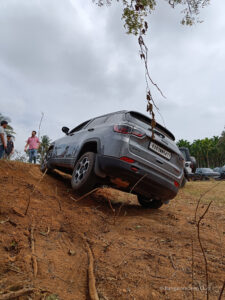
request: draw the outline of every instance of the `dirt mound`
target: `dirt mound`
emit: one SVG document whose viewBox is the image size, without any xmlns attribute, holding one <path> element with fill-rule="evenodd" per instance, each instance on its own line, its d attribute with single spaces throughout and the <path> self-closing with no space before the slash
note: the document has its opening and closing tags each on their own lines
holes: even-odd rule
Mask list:
<svg viewBox="0 0 225 300">
<path fill-rule="evenodd" d="M 99 299 L 105 300 L 120 299 L 192 299 L 194 294 L 195 299 L 206 299 L 205 264 L 197 237 L 196 225 L 194 219 L 196 204 L 201 194 L 212 188 L 200 202 L 200 215 L 211 199 L 214 201 L 202 222 L 200 235 L 208 264 L 209 289 L 210 299 L 218 299 L 225 276 L 225 261 L 224 257 L 225 241 L 225 181 L 216 186 L 217 182 L 199 182 L 189 183 L 170 204 L 156 211 L 139 207 L 135 196 L 108 189 L 103 189 L 79 201 L 71 189 L 69 176 L 58 173 L 43 176 L 37 166 L 15 162 L 0 161 L 0 299 L 12 299 L 21 294 L 18 299 L 81 300 L 89 299 L 88 258 L 86 242 L 90 246 L 94 260 L 94 272 Z"/>
</svg>

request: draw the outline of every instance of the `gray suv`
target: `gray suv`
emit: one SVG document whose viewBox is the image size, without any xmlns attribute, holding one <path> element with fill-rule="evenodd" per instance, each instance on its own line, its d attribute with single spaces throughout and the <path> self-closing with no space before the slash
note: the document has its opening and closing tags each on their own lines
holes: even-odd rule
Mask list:
<svg viewBox="0 0 225 300">
<path fill-rule="evenodd" d="M 101 185 L 107 185 L 118 189 L 136 194 L 139 202 L 142 206 L 150 208 L 158 208 L 176 196 L 184 176 L 184 159 L 175 142 L 174 135 L 158 123 L 154 131 L 154 139 L 152 136 L 151 119 L 140 113 L 133 111 L 120 111 L 98 117 L 87 121 L 83 123 L 71 130 L 65 126 L 61 129 L 66 135 L 52 143 L 41 166 L 41 170 L 51 172 L 54 168 L 72 174 L 71 184 L 73 189 L 80 194 L 84 194 Z"/>
</svg>

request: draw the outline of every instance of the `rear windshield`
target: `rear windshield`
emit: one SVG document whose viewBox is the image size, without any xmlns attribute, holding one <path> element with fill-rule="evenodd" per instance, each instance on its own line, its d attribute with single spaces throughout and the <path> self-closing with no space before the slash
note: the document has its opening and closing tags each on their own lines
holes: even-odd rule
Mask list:
<svg viewBox="0 0 225 300">
<path fill-rule="evenodd" d="M 183 155 L 185 160 L 186 161 L 190 161 L 191 159 L 189 154 L 189 150 L 188 149 L 184 147 L 180 147 L 179 149 Z"/>
<path fill-rule="evenodd" d="M 150 129 L 151 131 L 151 119 L 146 116 L 136 112 L 130 112 L 126 114 L 127 120 L 142 127 L 148 130 Z M 159 124 L 157 122 L 156 127 L 157 131 L 158 130 L 174 141 L 175 139 L 174 135 L 168 130 Z"/>
</svg>

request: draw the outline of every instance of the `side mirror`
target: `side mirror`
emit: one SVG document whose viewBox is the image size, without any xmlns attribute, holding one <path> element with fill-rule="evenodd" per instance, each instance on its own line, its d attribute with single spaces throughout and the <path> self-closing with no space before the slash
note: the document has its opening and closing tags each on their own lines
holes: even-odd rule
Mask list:
<svg viewBox="0 0 225 300">
<path fill-rule="evenodd" d="M 67 135 L 68 135 L 69 129 L 68 127 L 62 127 L 62 132 L 63 132 Z"/>
</svg>

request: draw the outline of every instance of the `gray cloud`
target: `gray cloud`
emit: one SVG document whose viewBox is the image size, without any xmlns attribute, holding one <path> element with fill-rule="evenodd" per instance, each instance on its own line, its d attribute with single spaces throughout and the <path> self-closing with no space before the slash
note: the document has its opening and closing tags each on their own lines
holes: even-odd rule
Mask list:
<svg viewBox="0 0 225 300">
<path fill-rule="evenodd" d="M 125 35 L 121 15 L 121 9 L 116 2 L 111 8 L 98 8 L 91 1 L 47 0 L 33 0 L 27 1 L 5 0 L 0 2 L 0 111 L 11 117 L 13 125 L 17 133 L 16 145 L 20 150 L 31 130 L 37 128 L 42 111 L 46 114 L 42 126 L 42 134 L 47 134 L 53 139 L 61 136 L 60 127 L 64 125 L 74 126 L 91 117 L 112 111 L 123 109 L 134 109 L 145 113 L 145 91 L 144 68 L 138 54 L 137 38 Z M 217 0 L 203 12 L 204 23 L 188 28 L 178 25 L 181 17 L 177 10 L 172 10 L 167 3 L 160 2 L 156 10 L 150 17 L 150 25 L 149 34 L 146 38 L 150 53 L 150 69 L 152 76 L 168 98 L 164 100 L 153 87 L 153 93 L 168 128 L 179 138 L 193 139 L 220 134 L 224 125 L 224 87 L 223 83 L 225 58 L 223 33 L 225 28 L 223 13 L 225 5 Z M 157 120 L 162 123 L 159 115 Z"/>
</svg>

